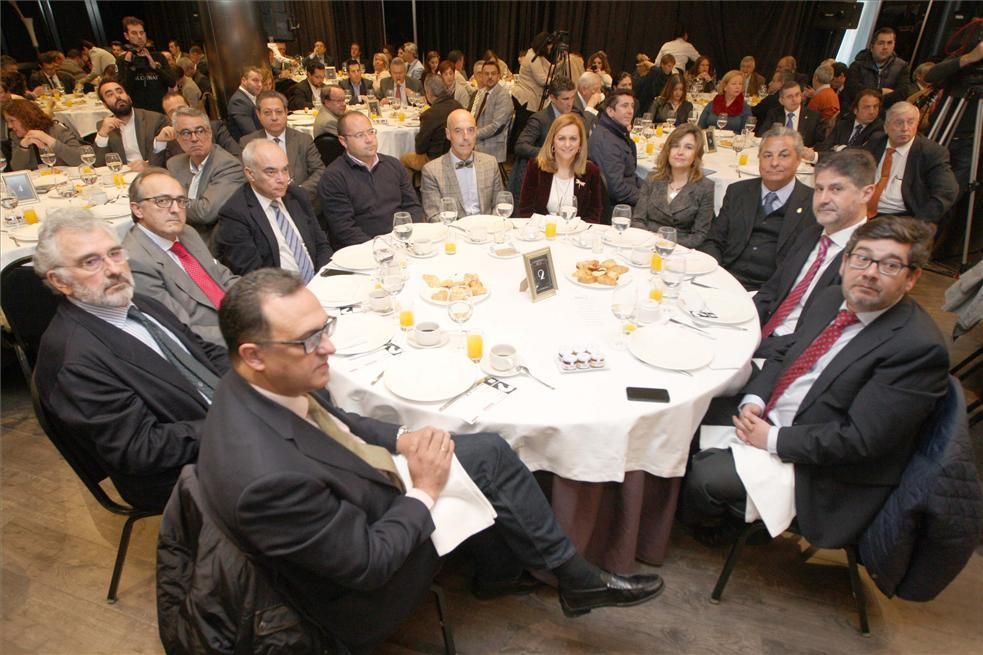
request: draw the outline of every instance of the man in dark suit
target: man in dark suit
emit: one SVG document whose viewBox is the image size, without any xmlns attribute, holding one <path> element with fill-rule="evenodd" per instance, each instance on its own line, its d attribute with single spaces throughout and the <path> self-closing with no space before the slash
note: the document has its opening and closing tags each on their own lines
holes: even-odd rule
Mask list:
<svg viewBox="0 0 983 655">
<path fill-rule="evenodd" d="M 639 604 L 657 595 L 664 586 L 659 575 L 617 576 L 604 572 L 581 558 L 561 529 L 532 475 L 503 439 L 490 433 L 452 437 L 448 432 L 428 426 L 413 430 L 344 411 L 333 405 L 325 389 L 329 379 L 329 357 L 336 350 L 330 340 L 336 318 L 328 317 L 315 297 L 294 274 L 267 268 L 244 277 L 228 296 L 220 314 L 224 336 L 232 348 L 233 371 L 223 379 L 205 429 L 198 469 L 202 492 L 220 520 L 262 564 L 274 568 L 299 609 L 341 644 L 344 652 L 362 653 L 374 649 L 409 615 L 427 593 L 439 560 L 430 538 L 435 529 L 430 510 L 443 491 L 455 457 L 498 514 L 494 526 L 475 534 L 464 544 L 476 558 L 475 595 L 485 598 L 530 591 L 537 584 L 522 569 L 549 570 L 558 578 L 560 603 L 568 616 L 578 616 L 598 607 Z M 405 455 L 413 485 L 409 488 L 395 473 L 394 454 Z M 499 560 L 492 571 L 488 553 Z"/>
<path fill-rule="evenodd" d="M 841 115 L 824 141 L 814 149 L 819 152 L 824 152 L 841 150 L 847 147 L 863 147 L 876 135 L 883 131 L 883 121 L 879 118 L 881 103 L 881 93 L 876 90 L 863 90 L 856 99 L 851 111 Z"/>
<path fill-rule="evenodd" d="M 43 337 L 35 369 L 40 402 L 57 430 L 78 440 L 111 479 L 124 500 L 140 508 L 162 509 L 182 466 L 197 459 L 199 436 L 218 379 L 229 368 L 224 348 L 202 341 L 158 301 L 136 294 L 126 255 L 112 228 L 86 210 L 69 208 L 50 213 L 44 222 L 34 260 L 35 270 L 55 292 L 65 296 Z"/>
<path fill-rule="evenodd" d="M 210 120 L 213 142 L 221 147 L 227 152 L 237 158 L 241 156 L 241 147 L 236 139 L 234 139 L 223 121 L 219 120 Z M 187 101 L 180 92 L 170 92 L 162 99 L 162 108 L 165 116 L 169 117 L 175 108 L 182 107 L 190 107 Z M 176 154 L 181 152 L 180 146 L 176 142 L 172 142 L 176 148 Z M 169 146 L 167 152 L 171 153 L 175 150 Z"/>
<path fill-rule="evenodd" d="M 312 202 L 316 200 L 316 190 L 324 169 L 324 164 L 311 136 L 287 126 L 287 100 L 283 95 L 275 91 L 262 91 L 257 98 L 257 109 L 263 129 L 244 136 L 239 142 L 243 147 L 255 139 L 267 139 L 278 145 L 286 153 L 293 183 L 307 191 Z"/>
<path fill-rule="evenodd" d="M 393 97 L 395 102 L 406 103 L 408 95 L 423 93 L 423 88 L 421 82 L 416 79 L 407 77 L 406 71 L 407 67 L 406 62 L 402 59 L 397 57 L 392 60 L 390 67 L 390 77 L 384 79 L 379 83 L 380 95 L 384 98 L 388 98 L 389 92 L 393 91 Z"/>
<path fill-rule="evenodd" d="M 817 224 L 803 229 L 790 247 L 782 266 L 774 273 L 753 298 L 762 326 L 762 342 L 756 353 L 756 357 L 766 357 L 776 351 L 782 341 L 792 337 L 800 318 L 816 295 L 827 287 L 841 284 L 839 266 L 845 246 L 855 231 L 866 221 L 867 203 L 874 190 L 875 162 L 868 152 L 858 149 L 850 149 L 839 153 L 832 153 L 817 165 L 812 205 Z"/>
<path fill-rule="evenodd" d="M 335 61 L 333 56 L 326 54 L 326 47 L 323 41 L 318 40 L 314 43 L 312 52 L 302 60 L 305 68 L 310 64 L 317 63 L 323 68 L 329 66 L 334 66 Z"/>
<path fill-rule="evenodd" d="M 665 54 L 661 59 L 658 66 L 653 66 L 644 77 L 639 80 L 635 90 L 637 111 L 638 115 L 647 111 L 656 97 L 661 94 L 666 83 L 675 70 L 676 58 L 670 54 Z"/>
<path fill-rule="evenodd" d="M 449 150 L 450 145 L 446 135 L 447 118 L 454 111 L 463 107 L 453 98 L 453 91 L 447 87 L 438 75 L 428 76 L 425 85 L 425 90 L 430 107 L 420 114 L 420 126 L 415 138 L 414 152 L 404 153 L 399 159 L 410 171 L 419 172 L 427 162 L 443 155 Z"/>
<path fill-rule="evenodd" d="M 733 183 L 728 187 L 719 213 L 699 249 L 711 255 L 749 290 L 759 289 L 777 270 L 799 232 L 814 224 L 811 189 L 797 180 L 795 174 L 800 161 L 802 142 L 798 132 L 778 125 L 766 132 L 759 146 L 759 178 Z"/>
<path fill-rule="evenodd" d="M 362 71 L 368 70 L 371 62 L 362 53 L 360 44 L 357 42 L 351 42 L 350 47 L 349 56 L 344 59 L 344 65 L 347 67 L 349 63 L 354 62 L 359 64 Z"/>
<path fill-rule="evenodd" d="M 47 85 L 52 92 L 56 90 L 66 94 L 72 93 L 74 89 L 74 78 L 69 74 L 59 70 L 59 51 L 49 51 L 42 53 L 39 57 L 39 69 L 34 71 L 31 75 L 27 86 L 36 96 L 41 94 L 43 86 Z"/>
<path fill-rule="evenodd" d="M 183 186 L 164 169 L 151 167 L 136 177 L 129 187 L 130 206 L 135 224 L 123 240 L 128 256 L 137 291 L 160 302 L 201 338 L 217 345 L 225 346 L 218 327 L 218 308 L 226 291 L 239 279 L 225 267 L 216 262 L 198 233 L 186 223 L 186 205 L 189 201 Z"/>
<path fill-rule="evenodd" d="M 703 423 L 735 425 L 737 438 L 750 446 L 774 453 L 782 462 L 794 465 L 794 510 L 800 532 L 816 547 L 833 548 L 855 543 L 899 481 L 919 438 L 924 423 L 946 391 L 949 360 L 945 344 L 931 317 L 907 295 L 917 281 L 930 253 L 930 231 L 923 222 L 904 218 L 890 219 L 879 218 L 865 224 L 852 235 L 840 268 L 843 284 L 824 289 L 804 316 L 786 352 L 769 359 L 762 371 L 749 382 L 742 399 L 716 399 Z M 690 525 L 743 522 L 747 495 L 730 449 L 709 448 L 693 456 L 682 492 L 681 518 Z"/>
<path fill-rule="evenodd" d="M 348 93 L 351 94 L 350 104 L 355 105 L 362 104 L 363 98 L 372 92 L 372 86 L 370 82 L 362 77 L 363 67 L 355 61 L 351 60 L 346 65 L 348 74 L 348 78 L 340 81 L 339 86 Z"/>
<path fill-rule="evenodd" d="M 742 58 L 739 69 L 745 79 L 742 86 L 742 92 L 745 98 L 758 95 L 760 88 L 766 84 L 765 77 L 755 71 L 756 61 L 753 56 L 748 55 Z"/>
<path fill-rule="evenodd" d="M 239 87 L 230 97 L 227 106 L 227 121 L 229 131 L 237 141 L 245 135 L 253 132 L 261 128 L 255 105 L 256 98 L 263 89 L 262 71 L 254 66 L 248 66 L 243 69 Z"/>
<path fill-rule="evenodd" d="M 821 134 L 821 118 L 818 112 L 809 109 L 802 104 L 802 86 L 797 82 L 788 82 L 783 85 L 779 95 L 779 107 L 772 109 L 765 119 L 765 131 L 777 123 L 789 128 L 797 130 L 802 136 L 803 146 L 810 148 L 819 142 Z"/>
<path fill-rule="evenodd" d="M 112 152 L 118 154 L 122 162 L 138 172 L 147 166 L 163 166 L 166 160 L 168 146 L 174 141 L 175 135 L 166 117 L 158 112 L 133 107 L 131 99 L 124 88 L 112 78 L 103 78 L 97 89 L 98 95 L 111 114 L 100 122 L 94 142 L 97 165 L 105 166 L 105 154 Z"/>
<path fill-rule="evenodd" d="M 771 112 L 780 107 L 779 99 L 782 87 L 786 83 L 794 80 L 795 78 L 792 72 L 781 70 L 776 70 L 773 74 L 767 88 L 769 94 L 759 100 L 759 103 L 752 108 L 752 114 L 757 120 L 755 135 L 759 137 L 772 126 L 765 122 L 765 120 Z"/>
<path fill-rule="evenodd" d="M 325 66 L 315 61 L 307 65 L 306 70 L 307 76 L 305 80 L 293 85 L 289 92 L 289 110 L 293 111 L 312 108 L 320 105 L 321 89 L 324 85 L 325 73 Z"/>
<path fill-rule="evenodd" d="M 519 197 L 529 159 L 536 158 L 545 140 L 553 121 L 560 115 L 573 110 L 577 93 L 574 83 L 565 77 L 553 77 L 548 89 L 549 103 L 544 109 L 530 116 L 515 143 L 515 159 L 509 183 L 509 189 L 515 197 Z"/>
<path fill-rule="evenodd" d="M 956 200 L 960 188 L 949 163 L 949 155 L 946 149 L 918 133 L 919 111 L 914 105 L 903 101 L 890 106 L 885 118 L 884 129 L 886 133 L 871 139 L 865 147 L 878 161 L 878 182 L 868 207 L 868 215 L 909 215 L 936 225 Z"/>
<path fill-rule="evenodd" d="M 290 165 L 287 156 L 279 146 L 266 139 L 257 139 L 248 143 L 243 150 L 243 162 L 247 183 L 241 186 L 221 209 L 214 241 L 217 255 L 234 273 L 242 275 L 262 267 L 278 267 L 297 272 L 307 281 L 330 260 L 332 253 L 327 237 L 319 225 L 313 208 L 305 191 L 290 184 Z"/>
</svg>

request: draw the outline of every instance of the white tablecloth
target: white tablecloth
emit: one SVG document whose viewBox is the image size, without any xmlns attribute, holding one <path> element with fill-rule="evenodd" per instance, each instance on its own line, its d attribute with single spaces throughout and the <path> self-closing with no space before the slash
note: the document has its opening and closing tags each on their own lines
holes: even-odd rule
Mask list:
<svg viewBox="0 0 983 655">
<path fill-rule="evenodd" d="M 415 151 L 415 138 L 419 130 L 419 120 L 408 111 L 407 125 L 401 124 L 394 118 L 386 118 L 374 121 L 373 125 L 377 130 L 378 152 L 397 158 L 406 153 Z M 303 119 L 299 122 L 297 118 L 292 115 L 288 120 L 288 124 L 293 128 L 311 135 L 313 131 L 313 121 Z"/>
<path fill-rule="evenodd" d="M 455 329 L 444 308 L 421 300 L 422 274 L 478 273 L 492 295 L 477 305 L 468 327 L 483 330 L 485 353 L 496 343 L 514 344 L 528 368 L 558 389 L 553 392 L 525 376 L 506 378 L 517 390 L 470 425 L 461 416 L 463 400 L 441 413 L 438 403 L 413 403 L 392 395 L 383 382 L 369 384 L 393 357 L 387 355 L 376 365 L 364 365 L 370 356 L 353 360 L 333 356 L 330 389 L 337 404 L 348 410 L 413 427 L 431 424 L 457 432 L 495 431 L 501 433 L 531 470 L 548 470 L 568 479 L 588 482 L 623 481 L 625 472 L 639 470 L 667 478 L 683 476 L 692 436 L 712 397 L 726 392 L 735 393 L 746 377 L 746 364 L 758 342 L 759 329 L 755 318 L 744 324 L 746 331 L 723 328 L 708 328 L 716 340 L 709 341 L 721 362 L 724 356 L 737 368 L 722 370 L 703 368 L 691 376 L 652 368 L 612 345 L 621 324 L 610 312 L 612 291 L 578 286 L 565 278 L 579 260 L 597 257 L 562 241 L 514 242 L 522 252 L 550 246 L 559 283 L 557 296 L 532 304 L 527 292 L 517 291 L 524 274 L 523 258 L 501 260 L 487 255 L 488 247 L 459 243 L 457 255 L 440 254 L 430 259 L 408 259 L 409 282 L 399 297 L 413 297 L 416 321 L 435 320 L 445 329 Z M 604 349 L 608 370 L 561 374 L 554 362 L 557 351 L 577 343 L 594 344 Z M 629 402 L 625 396 L 625 386 L 668 388 L 672 404 Z M 737 294 L 751 304 L 751 299 L 731 275 L 720 269 L 697 280 Z M 634 282 L 648 285 L 649 272 L 633 269 Z M 414 352 L 400 332 L 393 341 Z M 607 247 L 604 257 L 613 255 L 613 248 Z"/>
<path fill-rule="evenodd" d="M 84 136 L 96 132 L 102 119 L 110 115 L 110 111 L 92 94 L 88 94 L 83 100 L 71 96 L 72 107 L 56 108 L 54 114 L 56 119 L 75 128 L 79 135 Z M 62 104 L 66 101 L 63 96 Z"/>
</svg>

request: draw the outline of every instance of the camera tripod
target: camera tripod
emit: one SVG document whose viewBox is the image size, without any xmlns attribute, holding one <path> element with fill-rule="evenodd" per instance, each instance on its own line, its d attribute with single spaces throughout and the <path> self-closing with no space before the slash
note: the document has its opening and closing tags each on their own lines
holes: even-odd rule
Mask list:
<svg viewBox="0 0 983 655">
<path fill-rule="evenodd" d="M 550 58 L 550 66 L 542 95 L 536 110 L 537 111 L 541 110 L 545 104 L 549 93 L 549 89 L 553 80 L 557 75 L 571 79 L 571 73 L 569 55 L 569 46 L 561 42 L 556 42 L 552 50 Z"/>
</svg>

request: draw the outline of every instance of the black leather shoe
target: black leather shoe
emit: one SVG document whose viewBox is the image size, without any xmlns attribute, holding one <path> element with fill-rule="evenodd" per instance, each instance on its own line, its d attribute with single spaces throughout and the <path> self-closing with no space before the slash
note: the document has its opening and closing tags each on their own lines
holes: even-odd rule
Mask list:
<svg viewBox="0 0 983 655">
<path fill-rule="evenodd" d="M 658 574 L 644 575 L 622 576 L 602 571 L 601 576 L 602 586 L 578 589 L 560 589 L 559 597 L 562 610 L 567 617 L 575 617 L 588 613 L 595 608 L 616 606 L 621 607 L 640 604 L 659 595 L 664 590 L 664 582 Z"/>
<path fill-rule="evenodd" d="M 485 581 L 478 578 L 474 579 L 471 588 L 472 593 L 477 599 L 488 600 L 510 595 L 525 595 L 531 593 L 543 584 L 527 572 L 523 571 L 514 578 L 501 580 Z"/>
</svg>

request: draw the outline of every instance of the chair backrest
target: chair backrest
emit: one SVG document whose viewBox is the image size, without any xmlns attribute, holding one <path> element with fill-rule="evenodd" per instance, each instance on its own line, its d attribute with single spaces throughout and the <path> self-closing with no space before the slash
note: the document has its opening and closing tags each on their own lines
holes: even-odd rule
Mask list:
<svg viewBox="0 0 983 655">
<path fill-rule="evenodd" d="M 326 166 L 330 165 L 333 161 L 343 153 L 344 149 L 337 136 L 329 133 L 325 133 L 318 136 L 314 141 L 322 160 Z"/>
<path fill-rule="evenodd" d="M 215 100 L 214 95 L 211 91 L 204 91 L 199 102 L 199 108 L 207 114 L 211 120 L 215 120 L 219 118 L 217 105 Z"/>
<path fill-rule="evenodd" d="M 41 338 L 57 309 L 60 300 L 43 282 L 35 273 L 30 257 L 24 257 L 13 262 L 0 272 L 0 306 L 9 323 L 14 342 L 15 351 L 25 379 L 30 380 L 36 359 Z"/>
</svg>

